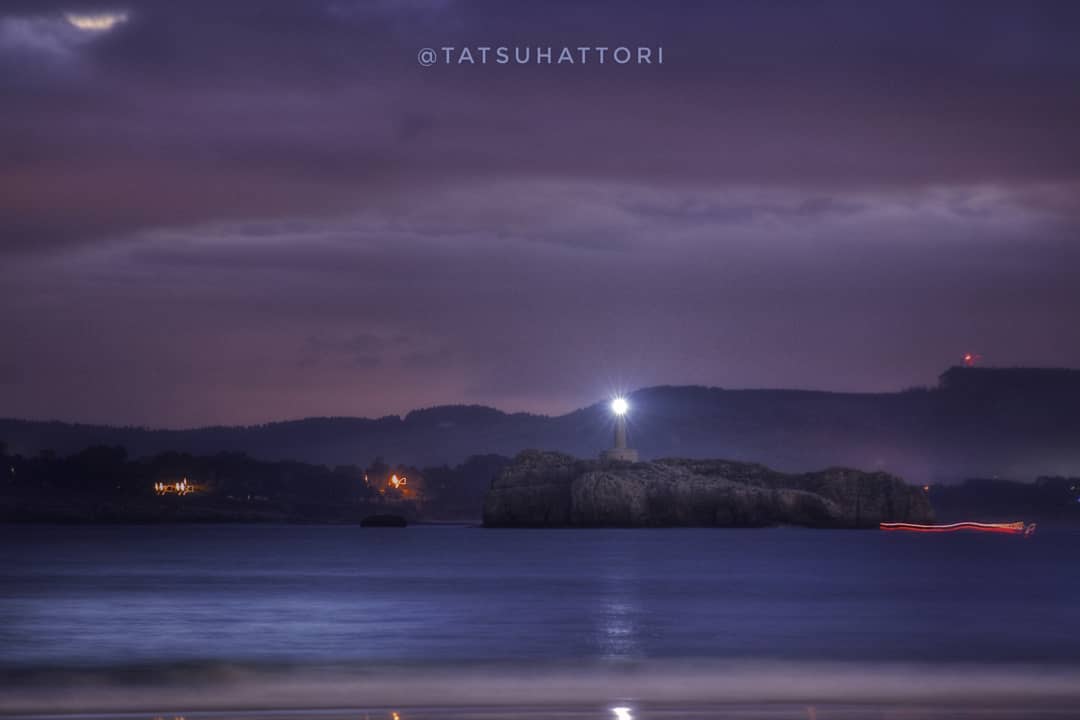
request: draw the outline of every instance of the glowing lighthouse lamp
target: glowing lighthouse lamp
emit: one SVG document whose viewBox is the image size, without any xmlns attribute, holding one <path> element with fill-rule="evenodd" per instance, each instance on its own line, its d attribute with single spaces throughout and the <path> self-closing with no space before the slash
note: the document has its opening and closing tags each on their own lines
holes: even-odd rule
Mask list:
<svg viewBox="0 0 1080 720">
<path fill-rule="evenodd" d="M 638 462 L 638 452 L 627 447 L 626 415 L 629 409 L 629 405 L 626 399 L 622 397 L 615 397 L 611 403 L 611 410 L 615 417 L 614 447 L 601 453 L 601 459 L 605 461 Z"/>
</svg>

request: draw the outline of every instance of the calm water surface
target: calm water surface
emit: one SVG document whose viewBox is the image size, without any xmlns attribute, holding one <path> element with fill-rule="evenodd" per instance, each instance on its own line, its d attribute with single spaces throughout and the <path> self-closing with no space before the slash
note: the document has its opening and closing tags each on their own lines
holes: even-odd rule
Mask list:
<svg viewBox="0 0 1080 720">
<path fill-rule="evenodd" d="M 0 668 L 35 668 L 213 662 L 315 663 L 340 662 L 419 663 L 707 658 L 722 659 L 1080 664 L 1079 575 L 1080 533 L 1040 531 L 1032 538 L 978 535 L 921 536 L 869 531 L 755 530 L 496 530 L 462 527 L 367 529 L 350 526 L 197 526 L 1 527 L 0 540 Z"/>
</svg>

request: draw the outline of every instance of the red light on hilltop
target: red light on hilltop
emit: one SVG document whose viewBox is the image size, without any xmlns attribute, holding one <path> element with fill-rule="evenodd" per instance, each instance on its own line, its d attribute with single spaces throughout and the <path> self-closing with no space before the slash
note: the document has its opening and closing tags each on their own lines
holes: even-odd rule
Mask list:
<svg viewBox="0 0 1080 720">
<path fill-rule="evenodd" d="M 982 360 L 982 356 L 978 354 L 972 353 L 965 353 L 963 357 L 963 365 L 966 367 L 973 367 L 977 364 Z"/>
</svg>

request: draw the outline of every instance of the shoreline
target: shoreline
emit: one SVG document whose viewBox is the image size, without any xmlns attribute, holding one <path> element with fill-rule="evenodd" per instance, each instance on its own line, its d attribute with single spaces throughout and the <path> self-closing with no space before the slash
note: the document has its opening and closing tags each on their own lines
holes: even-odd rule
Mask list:
<svg viewBox="0 0 1080 720">
<path fill-rule="evenodd" d="M 503 720 L 617 720 L 621 717 L 631 720 L 827 720 L 864 720 L 875 717 L 916 718 L 920 720 L 1069 720 L 1075 717 L 1075 706 L 1067 704 L 1016 705 L 978 704 L 946 706 L 900 703 L 767 703 L 625 705 L 611 704 L 480 706 L 374 706 L 347 708 L 250 709 L 246 710 L 192 713 L 187 711 L 124 712 L 0 715 L 11 720 L 153 720 L 262 720 L 271 717 L 275 720 Z M 616 707 L 623 715 L 615 714 Z"/>
<path fill-rule="evenodd" d="M 586 663 L 525 663 L 512 667 L 483 663 L 443 668 L 408 664 L 261 669 L 228 664 L 187 672 L 111 673 L 93 669 L 68 671 L 48 682 L 0 682 L 0 717 L 27 717 L 74 714 L 113 717 L 129 714 L 224 716 L 239 713 L 345 714 L 357 708 L 425 709 L 430 712 L 478 708 L 510 714 L 530 708 L 545 708 L 549 713 L 560 708 L 594 711 L 613 706 L 699 708 L 839 706 L 971 709 L 1023 709 L 1025 716 L 1039 708 L 1051 713 L 1080 703 L 1080 666 L 860 663 L 681 660 L 608 664 Z"/>
</svg>

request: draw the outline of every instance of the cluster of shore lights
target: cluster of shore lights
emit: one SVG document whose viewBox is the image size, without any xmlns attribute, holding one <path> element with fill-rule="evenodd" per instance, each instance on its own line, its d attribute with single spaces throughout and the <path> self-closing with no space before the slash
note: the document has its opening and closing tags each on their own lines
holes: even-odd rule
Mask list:
<svg viewBox="0 0 1080 720">
<path fill-rule="evenodd" d="M 186 477 L 180 481 L 173 483 L 156 482 L 154 486 L 155 492 L 160 495 L 172 494 L 181 495 L 186 495 L 195 491 L 195 486 L 189 483 Z"/>
<path fill-rule="evenodd" d="M 408 478 L 405 476 L 398 477 L 400 476 L 393 474 L 389 482 L 395 489 L 399 489 L 402 487 L 407 486 L 408 482 Z"/>
</svg>

